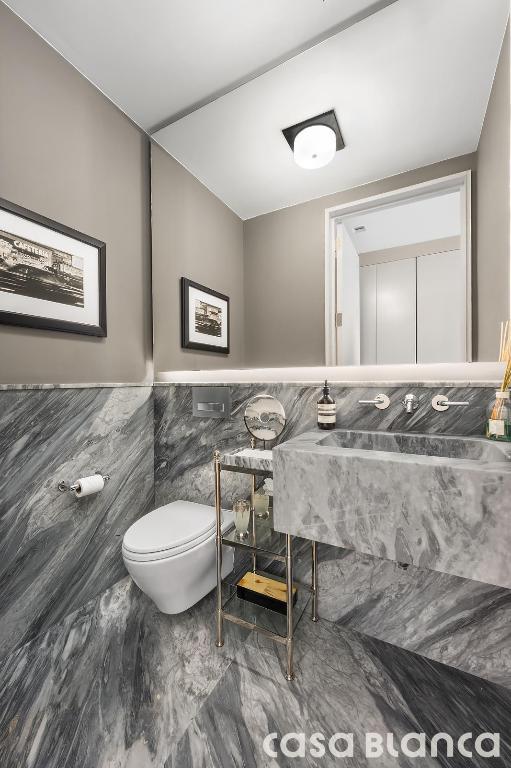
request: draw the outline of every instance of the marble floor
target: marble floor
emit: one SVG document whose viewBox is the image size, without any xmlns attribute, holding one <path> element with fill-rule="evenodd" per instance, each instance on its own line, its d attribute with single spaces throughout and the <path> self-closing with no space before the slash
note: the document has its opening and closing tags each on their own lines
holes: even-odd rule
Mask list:
<svg viewBox="0 0 511 768">
<path fill-rule="evenodd" d="M 163 616 L 127 578 L 0 662 L 0 767 L 5 768 L 151 768 L 162 765 L 167 768 L 299 766 L 460 766 L 511 766 L 511 690 L 323 620 L 314 625 L 305 614 L 297 631 L 296 680 L 289 685 L 283 678 L 283 650 L 259 636 L 227 624 L 224 649 L 213 647 L 213 595 L 179 617 Z M 407 732 L 425 733 L 427 741 L 436 732 L 447 732 L 457 740 L 462 733 L 499 732 L 501 757 L 461 756 L 455 748 L 454 757 L 446 758 L 441 745 L 439 755 L 413 758 L 402 754 L 365 757 L 365 733 L 395 734 L 395 746 Z M 354 749 L 353 757 L 313 756 L 307 740 L 305 757 L 287 757 L 279 747 L 279 738 L 290 732 L 304 733 L 307 739 L 317 731 L 328 737 L 338 732 L 353 733 Z M 262 742 L 268 733 L 277 733 L 276 757 L 265 753 Z"/>
</svg>

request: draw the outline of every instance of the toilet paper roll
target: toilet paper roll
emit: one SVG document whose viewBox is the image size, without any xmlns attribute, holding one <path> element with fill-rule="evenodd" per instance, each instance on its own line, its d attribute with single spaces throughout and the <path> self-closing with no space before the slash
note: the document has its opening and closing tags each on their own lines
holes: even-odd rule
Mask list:
<svg viewBox="0 0 511 768">
<path fill-rule="evenodd" d="M 81 498 L 99 492 L 104 488 L 105 482 L 103 478 L 100 474 L 97 474 L 92 476 L 81 478 L 77 481 L 78 488 L 75 492 L 76 497 Z"/>
</svg>

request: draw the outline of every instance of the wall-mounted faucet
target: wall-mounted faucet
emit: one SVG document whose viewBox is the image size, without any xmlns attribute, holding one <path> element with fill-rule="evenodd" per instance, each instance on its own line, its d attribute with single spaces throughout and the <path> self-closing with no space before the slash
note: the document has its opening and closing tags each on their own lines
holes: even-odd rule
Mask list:
<svg viewBox="0 0 511 768">
<path fill-rule="evenodd" d="M 390 400 L 387 395 L 383 394 L 378 394 L 374 399 L 364 400 L 358 400 L 359 404 L 368 404 L 373 405 L 377 408 L 381 410 L 388 408 L 390 404 Z"/>
<path fill-rule="evenodd" d="M 440 412 L 445 411 L 451 406 L 469 406 L 470 402 L 468 401 L 450 401 L 446 396 L 442 395 L 437 395 L 433 397 L 431 402 L 433 409 Z"/>
<path fill-rule="evenodd" d="M 405 408 L 407 414 L 412 414 L 418 408 L 419 404 L 419 400 L 417 396 L 412 393 L 408 393 L 410 394 L 405 395 L 404 400 L 402 401 Z"/>
</svg>

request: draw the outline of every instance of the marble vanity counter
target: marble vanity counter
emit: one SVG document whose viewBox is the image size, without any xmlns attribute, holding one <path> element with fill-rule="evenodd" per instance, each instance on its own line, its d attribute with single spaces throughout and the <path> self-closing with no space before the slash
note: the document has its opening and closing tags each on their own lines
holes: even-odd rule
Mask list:
<svg viewBox="0 0 511 768">
<path fill-rule="evenodd" d="M 225 468 L 231 467 L 255 471 L 263 473 L 271 473 L 273 469 L 272 451 L 259 449 L 245 448 L 222 454 L 221 459 L 222 467 Z"/>
<path fill-rule="evenodd" d="M 307 432 L 273 449 L 274 481 L 274 523 L 277 530 L 368 554 L 509 588 L 511 581 L 511 445 L 475 438 L 348 430 L 335 430 L 328 433 L 317 431 Z"/>
</svg>

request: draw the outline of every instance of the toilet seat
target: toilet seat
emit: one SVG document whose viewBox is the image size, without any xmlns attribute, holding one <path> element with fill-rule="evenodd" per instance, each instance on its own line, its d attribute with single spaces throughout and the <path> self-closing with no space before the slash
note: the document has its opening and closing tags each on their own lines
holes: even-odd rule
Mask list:
<svg viewBox="0 0 511 768">
<path fill-rule="evenodd" d="M 177 614 L 187 610 L 197 603 L 217 586 L 218 570 L 216 530 L 216 512 L 214 507 L 182 501 L 176 501 L 150 512 L 131 525 L 124 535 L 122 550 L 123 561 L 133 581 L 154 603 L 159 610 L 166 614 Z M 223 544 L 220 574 L 223 579 L 234 569 L 234 548 Z M 233 512 L 222 510 L 222 532 L 225 533 L 233 527 Z"/>
<path fill-rule="evenodd" d="M 195 548 L 216 534 L 216 520 L 214 507 L 180 500 L 155 509 L 133 523 L 124 535 L 122 549 L 124 558 L 132 561 L 147 562 L 171 558 Z M 222 531 L 225 532 L 232 524 L 232 512 L 222 510 Z"/>
</svg>

